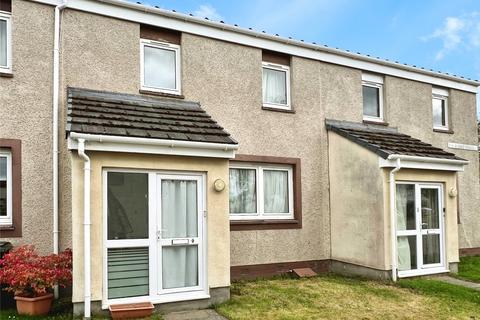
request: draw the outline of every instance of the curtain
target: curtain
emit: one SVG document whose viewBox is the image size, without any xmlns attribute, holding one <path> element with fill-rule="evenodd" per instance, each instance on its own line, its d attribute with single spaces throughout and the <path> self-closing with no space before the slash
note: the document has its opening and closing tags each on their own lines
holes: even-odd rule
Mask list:
<svg viewBox="0 0 480 320">
<path fill-rule="evenodd" d="M 263 68 L 263 102 L 266 103 L 283 104 L 287 104 L 286 91 L 286 72 L 282 71 L 274 70 L 266 68 Z"/>
<path fill-rule="evenodd" d="M 6 66 L 7 64 L 7 22 L 4 20 L 0 20 L 0 66 Z"/>
<path fill-rule="evenodd" d="M 397 185 L 396 192 L 396 204 L 397 226 L 397 230 L 406 230 L 407 226 L 407 210 L 408 192 L 407 185 Z M 398 268 L 400 271 L 405 270 L 411 270 L 411 259 L 410 246 L 408 241 L 408 237 L 404 236 L 405 237 L 398 237 L 397 240 L 398 262 Z"/>
<path fill-rule="evenodd" d="M 263 170 L 264 194 L 264 209 L 265 213 L 289 213 L 288 190 L 288 171 L 268 170 Z"/>
<path fill-rule="evenodd" d="M 256 200 L 256 171 L 253 169 L 230 169 L 229 201 L 230 205 L 230 213 L 257 213 Z"/>
<path fill-rule="evenodd" d="M 197 237 L 198 233 L 197 187 L 196 181 L 166 180 L 162 180 L 162 239 L 176 238 Z M 198 285 L 198 247 L 196 246 L 168 246 L 162 248 L 162 280 L 164 289 L 170 288 L 187 287 Z"/>
</svg>

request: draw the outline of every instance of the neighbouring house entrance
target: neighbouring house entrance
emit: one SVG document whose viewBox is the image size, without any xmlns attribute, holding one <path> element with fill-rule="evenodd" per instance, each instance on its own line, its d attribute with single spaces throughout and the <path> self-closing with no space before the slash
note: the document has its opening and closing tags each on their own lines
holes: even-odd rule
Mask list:
<svg viewBox="0 0 480 320">
<path fill-rule="evenodd" d="M 419 275 L 445 271 L 444 230 L 444 219 L 443 186 L 439 184 L 417 183 L 403 182 L 396 185 L 397 241 L 398 267 L 398 276 L 403 277 Z"/>
<path fill-rule="evenodd" d="M 157 302 L 179 301 L 194 298 L 196 294 L 206 294 L 205 256 L 204 189 L 203 185 L 204 177 L 202 173 L 194 174 L 106 170 L 104 175 L 105 183 L 106 223 L 105 274 L 104 283 L 106 303 L 139 300 Z"/>
</svg>

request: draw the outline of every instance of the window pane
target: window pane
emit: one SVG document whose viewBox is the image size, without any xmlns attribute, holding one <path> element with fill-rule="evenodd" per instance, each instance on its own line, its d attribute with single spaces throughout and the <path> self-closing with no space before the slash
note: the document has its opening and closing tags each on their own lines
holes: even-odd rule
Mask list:
<svg viewBox="0 0 480 320">
<path fill-rule="evenodd" d="M 376 117 L 381 117 L 380 110 L 380 104 L 379 95 L 380 89 L 378 88 L 367 86 L 362 86 L 363 94 L 363 115 L 365 116 Z"/>
<path fill-rule="evenodd" d="M 434 126 L 446 126 L 445 107 L 445 100 L 441 99 L 434 99 L 436 98 L 432 99 L 433 109 L 433 120 Z"/>
<path fill-rule="evenodd" d="M 422 224 L 422 229 L 439 229 L 439 219 L 440 215 L 439 208 L 438 189 L 434 189 L 422 188 L 421 191 L 421 202 Z"/>
<path fill-rule="evenodd" d="M 164 289 L 198 286 L 198 246 L 171 246 L 171 247 L 162 247 L 162 285 Z"/>
<path fill-rule="evenodd" d="M 409 270 L 413 269 L 417 269 L 417 260 L 416 247 L 417 249 L 416 240 L 416 236 L 399 236 L 397 239 L 398 263 L 398 267 L 399 271 Z"/>
<path fill-rule="evenodd" d="M 440 235 L 438 234 L 431 234 L 427 235 L 423 235 L 422 237 L 423 247 L 423 263 L 425 264 L 429 264 L 440 263 Z"/>
<path fill-rule="evenodd" d="M 144 173 L 132 173 L 108 172 L 108 179 L 108 238 L 109 240 L 116 239 L 143 239 L 148 238 L 148 174 Z"/>
<path fill-rule="evenodd" d="M 161 192 L 162 196 L 161 200 L 162 206 L 162 239 L 173 238 L 195 237 L 199 234 L 197 228 L 198 224 L 197 219 L 198 215 L 197 202 L 197 185 L 196 181 L 178 180 L 162 180 L 161 186 L 162 190 Z"/>
<path fill-rule="evenodd" d="M 398 184 L 396 187 L 396 200 L 397 222 L 397 230 L 416 230 L 415 197 L 415 186 L 411 184 Z"/>
<path fill-rule="evenodd" d="M 288 171 L 268 170 L 263 170 L 264 198 L 264 209 L 265 213 L 289 213 L 288 185 Z"/>
<path fill-rule="evenodd" d="M 174 51 L 170 50 L 145 46 L 144 49 L 144 85 L 151 87 L 169 89 L 175 90 L 177 88 L 176 81 L 176 59 Z"/>
<path fill-rule="evenodd" d="M 256 170 L 252 169 L 230 169 L 229 197 L 230 213 L 257 213 L 256 182 Z"/>
<path fill-rule="evenodd" d="M 6 66 L 7 64 L 7 21 L 3 20 L 0 20 L 0 66 Z"/>
<path fill-rule="evenodd" d="M 107 256 L 108 266 L 108 299 L 131 297 L 136 296 L 145 296 L 149 294 L 149 248 L 113 248 L 108 250 Z"/>
<path fill-rule="evenodd" d="M 7 216 L 7 158 L 5 157 L 0 157 L 0 216 Z"/>
<path fill-rule="evenodd" d="M 263 67 L 263 102 L 266 103 L 281 104 L 286 105 L 287 103 L 286 74 L 286 71 L 274 70 Z"/>
</svg>

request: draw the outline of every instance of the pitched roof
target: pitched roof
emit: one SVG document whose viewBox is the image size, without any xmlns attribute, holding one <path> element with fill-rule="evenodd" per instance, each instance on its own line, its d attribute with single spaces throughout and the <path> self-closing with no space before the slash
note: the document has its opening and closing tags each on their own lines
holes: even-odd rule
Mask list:
<svg viewBox="0 0 480 320">
<path fill-rule="evenodd" d="M 374 152 L 386 160 L 389 155 L 403 155 L 432 158 L 439 158 L 457 160 L 465 160 L 452 153 L 448 152 L 405 134 L 399 133 L 396 128 L 384 127 L 376 125 L 368 125 L 344 121 L 326 120 L 327 129 L 334 132 Z"/>
<path fill-rule="evenodd" d="M 71 132 L 100 135 L 121 136 L 144 138 L 230 144 L 239 144 L 225 130 L 202 109 L 199 103 L 165 98 L 157 98 L 138 95 L 116 93 L 74 88 L 68 88 L 67 133 Z"/>
</svg>

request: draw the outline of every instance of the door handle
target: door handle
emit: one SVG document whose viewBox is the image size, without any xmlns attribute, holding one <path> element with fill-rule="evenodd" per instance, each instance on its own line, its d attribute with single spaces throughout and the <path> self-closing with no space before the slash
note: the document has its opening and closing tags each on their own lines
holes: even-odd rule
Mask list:
<svg viewBox="0 0 480 320">
<path fill-rule="evenodd" d="M 161 230 L 157 230 L 156 234 L 157 238 L 157 240 L 161 240 Z"/>
<path fill-rule="evenodd" d="M 423 223 L 421 224 L 422 228 L 422 229 L 426 229 L 428 227 L 428 223 Z"/>
</svg>

